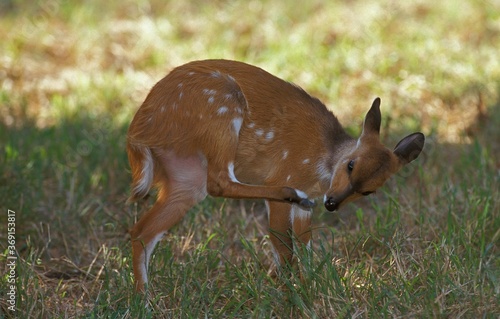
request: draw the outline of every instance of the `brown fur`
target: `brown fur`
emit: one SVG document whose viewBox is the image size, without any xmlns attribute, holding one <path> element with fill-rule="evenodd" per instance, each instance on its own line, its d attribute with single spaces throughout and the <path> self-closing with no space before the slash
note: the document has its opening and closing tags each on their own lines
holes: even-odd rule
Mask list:
<svg viewBox="0 0 500 319">
<path fill-rule="evenodd" d="M 291 261 L 293 254 L 292 233 L 296 235 L 300 242 L 308 243 L 311 237 L 310 224 L 310 210 L 312 203 L 302 192 L 313 198 L 325 195 L 325 208 L 332 210 L 382 186 L 387 179 L 404 165 L 414 159 L 422 149 L 424 139 L 422 133 L 415 133 L 402 140 L 393 153 L 379 142 L 380 118 L 380 100 L 376 99 L 366 117 L 361 137 L 357 140 L 346 134 L 336 117 L 318 100 L 296 86 L 286 82 L 256 67 L 239 62 L 220 60 L 208 60 L 188 63 L 175 69 L 155 85 L 136 114 L 128 131 L 127 150 L 132 171 L 132 191 L 130 202 L 144 197 L 153 185 L 160 189 L 156 203 L 131 229 L 136 289 L 143 290 L 147 279 L 147 263 L 158 238 L 181 219 L 187 210 L 208 195 L 235 198 L 260 198 L 267 199 L 272 242 L 277 252 L 279 262 Z M 352 171 L 347 167 L 351 160 L 354 165 Z"/>
</svg>

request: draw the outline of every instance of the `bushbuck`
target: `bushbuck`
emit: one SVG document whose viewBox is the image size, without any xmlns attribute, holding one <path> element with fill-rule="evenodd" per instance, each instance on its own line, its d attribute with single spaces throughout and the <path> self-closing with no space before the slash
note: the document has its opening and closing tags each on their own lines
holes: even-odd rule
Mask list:
<svg viewBox="0 0 500 319">
<path fill-rule="evenodd" d="M 335 211 L 347 203 L 376 191 L 388 178 L 417 157 L 423 148 L 425 137 L 419 132 L 411 134 L 401 140 L 392 152 L 380 142 L 379 133 L 381 122 L 380 99 L 376 98 L 365 117 L 360 137 L 356 139 L 347 134 L 333 113 L 319 100 L 295 85 L 280 79 L 257 67 L 240 62 L 224 60 L 193 61 L 174 69 L 154 86 L 132 120 L 127 137 L 127 151 L 133 178 L 130 202 L 144 198 L 153 186 L 157 188 L 156 202 L 130 230 L 136 290 L 143 291 L 147 280 L 148 262 L 157 243 L 168 230 L 182 219 L 188 210 L 207 196 L 246 199 L 264 199 L 268 210 L 270 236 L 279 265 L 293 260 L 293 237 L 298 238 L 298 242 L 308 245 L 311 237 L 311 217 L 314 198 L 324 197 L 324 206 L 329 211 Z"/>
</svg>

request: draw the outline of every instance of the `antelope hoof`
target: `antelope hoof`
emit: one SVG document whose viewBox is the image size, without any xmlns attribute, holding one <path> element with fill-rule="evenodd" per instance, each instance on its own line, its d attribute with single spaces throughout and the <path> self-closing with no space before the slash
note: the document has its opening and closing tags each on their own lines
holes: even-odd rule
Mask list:
<svg viewBox="0 0 500 319">
<path fill-rule="evenodd" d="M 303 208 L 308 209 L 310 209 L 316 206 L 316 203 L 313 201 L 315 200 L 303 199 L 297 204 Z"/>
<path fill-rule="evenodd" d="M 286 189 L 291 193 L 289 197 L 285 198 L 285 200 L 298 205 L 305 209 L 309 209 L 315 206 L 315 202 L 314 201 L 309 199 L 306 193 L 297 189 L 287 188 Z"/>
</svg>

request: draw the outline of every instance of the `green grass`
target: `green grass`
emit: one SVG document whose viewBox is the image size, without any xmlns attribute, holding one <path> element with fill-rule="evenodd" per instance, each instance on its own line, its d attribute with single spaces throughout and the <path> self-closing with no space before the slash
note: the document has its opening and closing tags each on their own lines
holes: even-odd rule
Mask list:
<svg viewBox="0 0 500 319">
<path fill-rule="evenodd" d="M 17 287 L 17 312 L 8 311 L 6 274 L 0 281 L 0 317 L 39 318 L 220 318 L 497 318 L 500 314 L 500 64 L 500 3 L 496 1 L 425 1 L 401 3 L 390 1 L 308 1 L 306 5 L 274 1 L 167 1 L 137 2 L 59 1 L 34 3 L 20 0 L 0 3 L 0 88 L 0 270 L 7 261 L 7 209 L 16 211 Z M 331 107 L 352 134 L 358 134 L 360 122 L 374 96 L 382 97 L 383 138 L 391 147 L 404 135 L 419 129 L 429 136 L 422 156 L 373 195 L 331 215 L 318 206 L 314 215 L 313 251 L 300 254 L 305 281 L 274 271 L 263 202 L 210 199 L 193 208 L 157 248 L 150 264 L 150 301 L 134 294 L 128 230 L 153 201 L 143 205 L 125 205 L 130 177 L 124 144 L 127 125 L 152 85 L 174 67 L 190 60 L 207 58 L 237 59 L 260 66 L 281 77 L 297 83 Z"/>
</svg>

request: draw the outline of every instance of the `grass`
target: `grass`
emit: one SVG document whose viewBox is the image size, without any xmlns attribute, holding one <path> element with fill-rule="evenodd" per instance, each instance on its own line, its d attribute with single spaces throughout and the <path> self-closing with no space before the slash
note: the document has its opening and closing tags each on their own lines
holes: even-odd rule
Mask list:
<svg viewBox="0 0 500 319">
<path fill-rule="evenodd" d="M 164 318 L 332 318 L 401 318 L 497 318 L 500 314 L 500 128 L 500 4 L 496 1 L 427 1 L 400 3 L 389 1 L 310 1 L 302 5 L 271 1 L 169 1 L 79 2 L 73 1 L 32 2 L 20 0 L 0 3 L 0 107 L 0 193 L 2 212 L 0 219 L 1 270 L 7 261 L 7 209 L 16 211 L 17 289 L 17 311 L 7 309 L 8 276 L 4 274 L 0 288 L 0 317 L 47 318 Z M 422 157 L 391 180 L 381 191 L 332 215 L 316 208 L 313 251 L 300 255 L 306 281 L 274 272 L 263 203 L 209 198 L 194 208 L 157 248 L 151 264 L 151 305 L 132 292 L 131 253 L 127 231 L 148 205 L 125 205 L 130 179 L 124 144 L 128 124 L 151 86 L 174 67 L 190 60 L 221 57 L 249 62 L 296 83 L 326 102 L 353 134 L 359 133 L 359 124 L 374 95 L 382 97 L 383 139 L 392 147 L 403 135 L 419 129 L 429 136 Z"/>
</svg>

